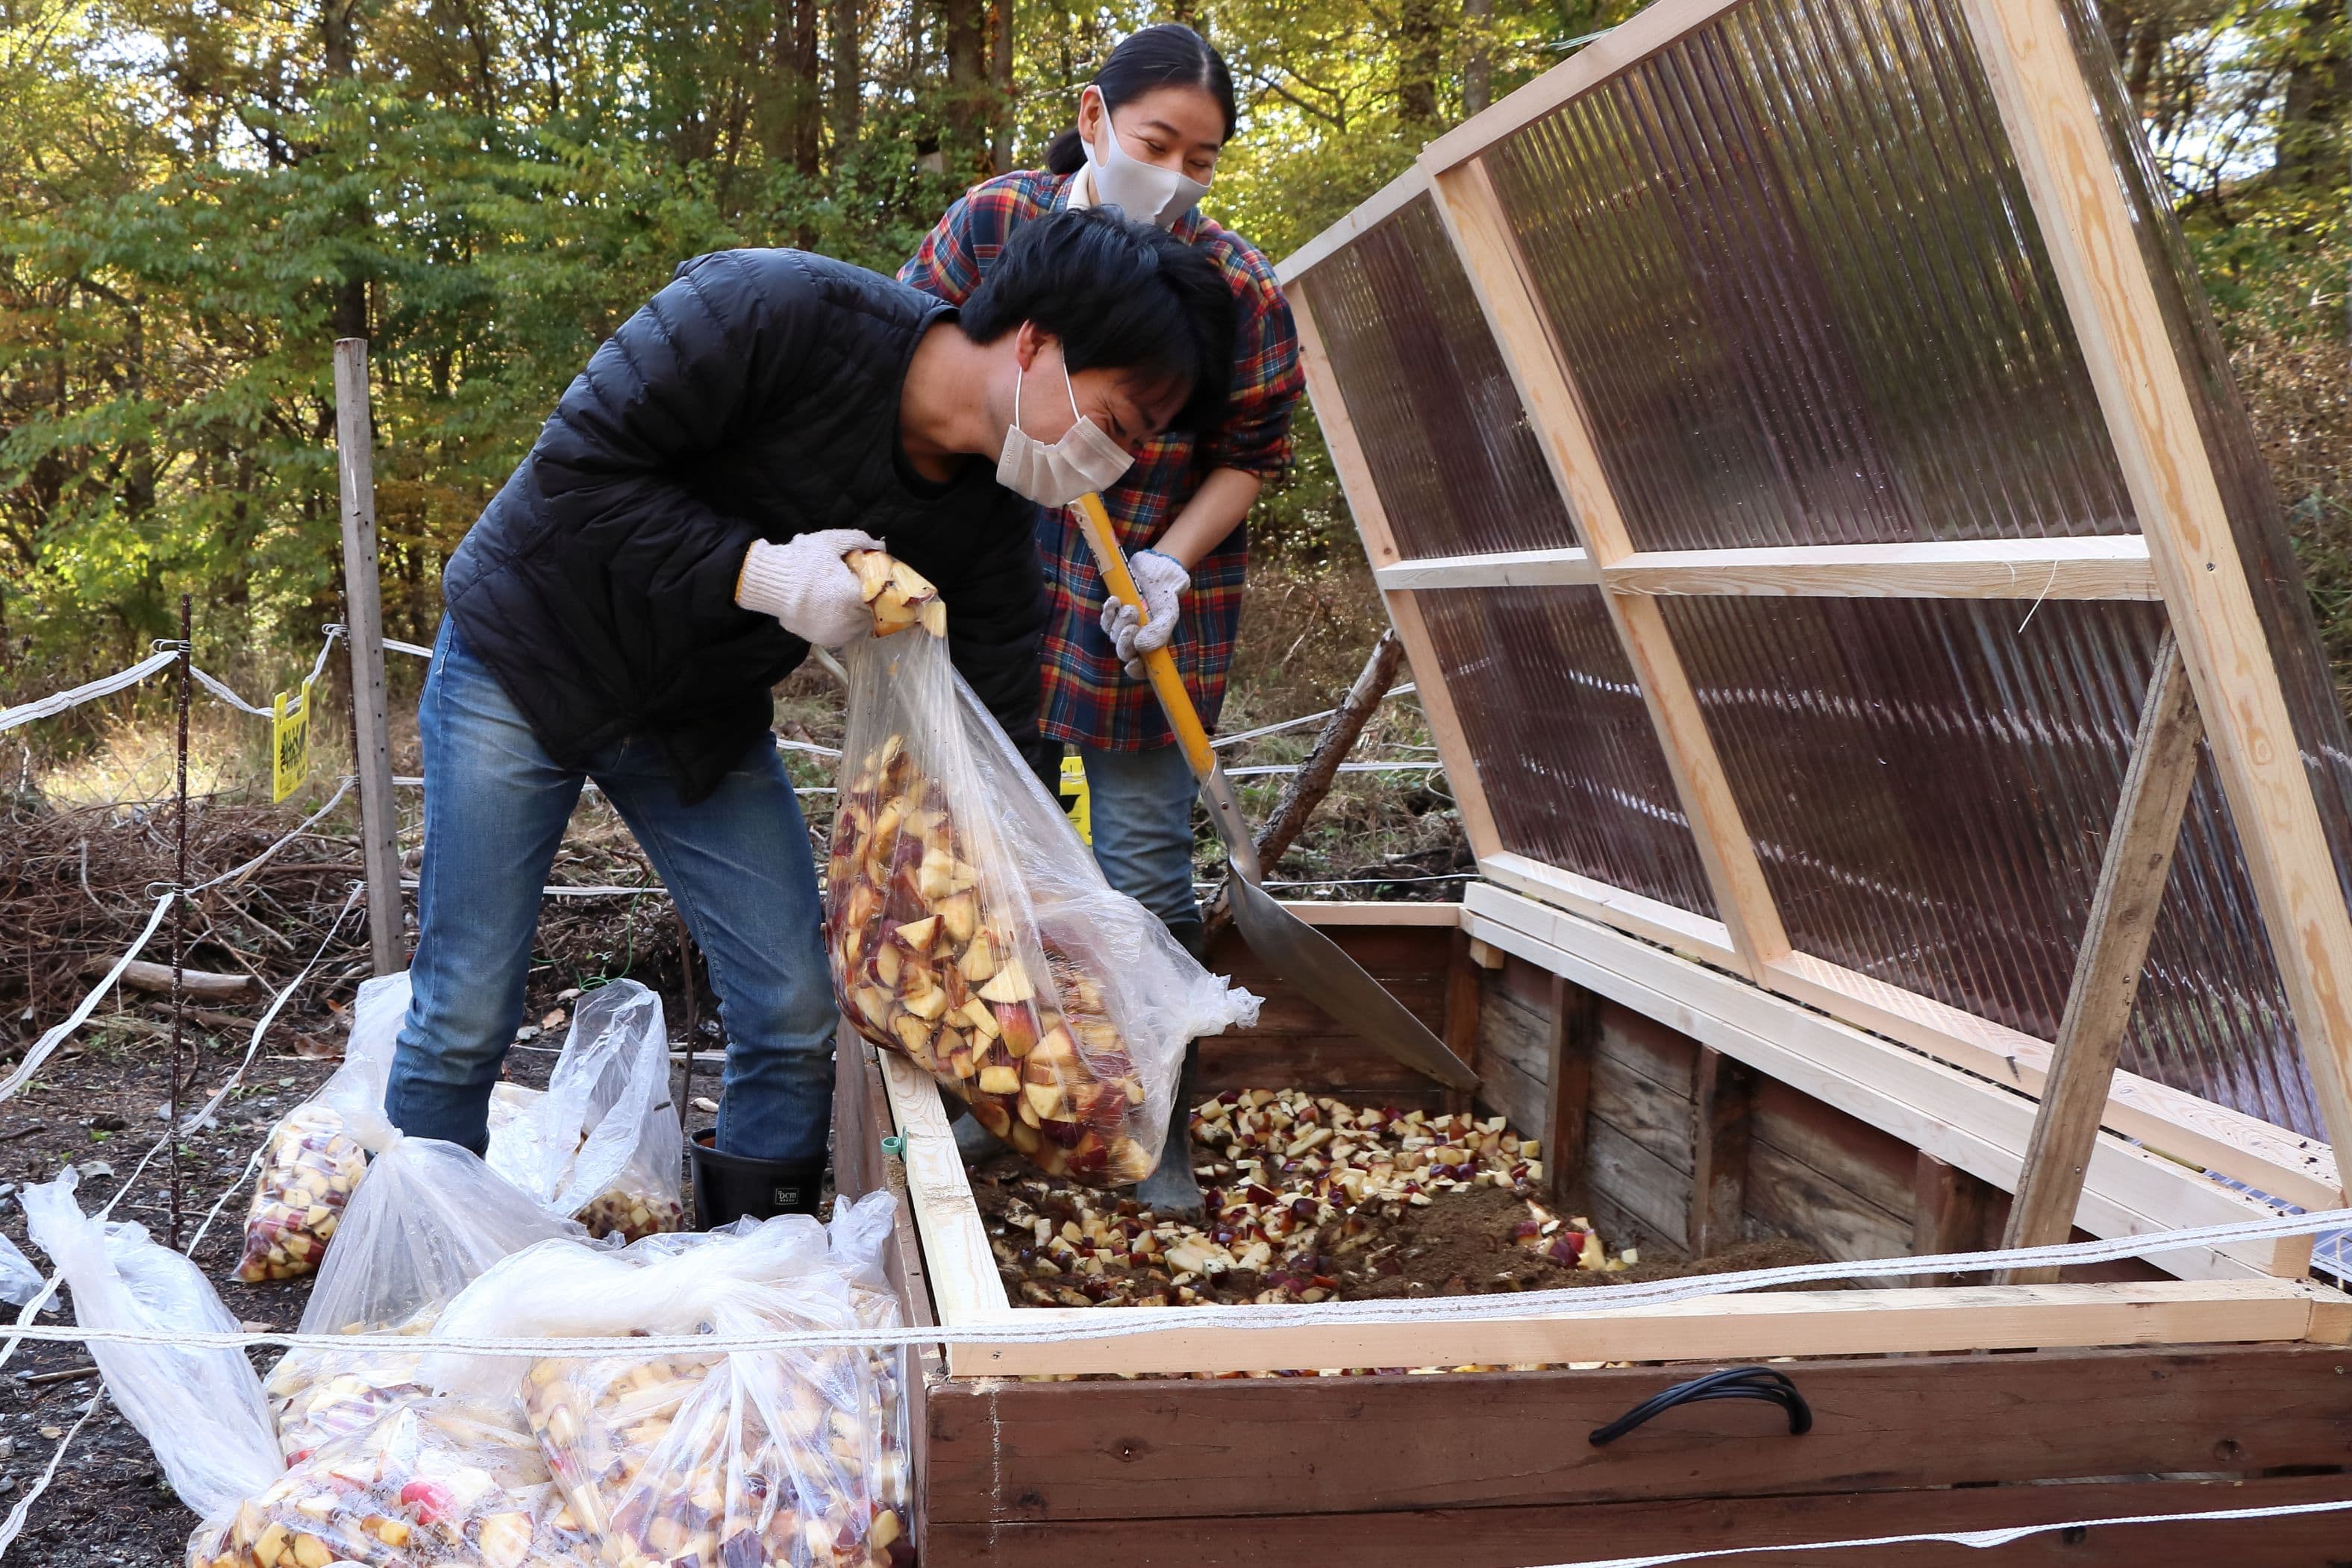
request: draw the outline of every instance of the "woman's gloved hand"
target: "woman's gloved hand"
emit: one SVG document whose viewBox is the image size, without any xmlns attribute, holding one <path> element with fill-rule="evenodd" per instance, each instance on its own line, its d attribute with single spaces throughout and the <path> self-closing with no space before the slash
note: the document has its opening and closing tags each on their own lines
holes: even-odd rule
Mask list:
<svg viewBox="0 0 2352 1568">
<path fill-rule="evenodd" d="M 864 600 L 858 578 L 843 561 L 844 553 L 855 549 L 882 549 L 883 543 L 862 530 L 845 528 L 802 534 L 781 545 L 754 540 L 745 556 L 735 595 L 737 604 L 747 610 L 772 615 L 784 630 L 817 647 L 836 648 L 872 626 L 872 613 Z"/>
<path fill-rule="evenodd" d="M 1148 615 L 1111 597 L 1107 600 L 1100 624 L 1111 640 L 1129 678 L 1145 679 L 1141 655 L 1166 647 L 1172 637 L 1181 613 L 1181 601 L 1190 583 L 1190 572 L 1173 558 L 1149 548 L 1130 554 L 1127 563 Z"/>
</svg>

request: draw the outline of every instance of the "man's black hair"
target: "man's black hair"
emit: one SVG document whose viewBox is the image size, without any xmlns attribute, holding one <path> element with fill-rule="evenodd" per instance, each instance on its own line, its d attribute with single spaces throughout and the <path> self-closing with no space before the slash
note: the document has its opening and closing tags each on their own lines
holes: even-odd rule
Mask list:
<svg viewBox="0 0 2352 1568">
<path fill-rule="evenodd" d="M 961 310 L 961 326 L 975 341 L 992 342 L 1030 320 L 1059 340 L 1069 371 L 1105 368 L 1183 382 L 1190 392 L 1171 426 L 1197 433 L 1213 428 L 1222 414 L 1233 372 L 1234 308 L 1229 286 L 1208 256 L 1150 225 L 1127 221 L 1113 209 L 1084 209 L 1054 214 L 1020 226 Z"/>
</svg>

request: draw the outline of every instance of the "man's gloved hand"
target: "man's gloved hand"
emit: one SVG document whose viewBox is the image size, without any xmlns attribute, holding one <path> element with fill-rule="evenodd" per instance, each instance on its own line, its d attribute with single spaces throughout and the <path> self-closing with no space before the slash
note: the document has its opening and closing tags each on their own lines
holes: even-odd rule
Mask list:
<svg viewBox="0 0 2352 1568">
<path fill-rule="evenodd" d="M 781 545 L 755 540 L 747 551 L 734 596 L 740 607 L 775 617 L 784 630 L 817 647 L 836 648 L 872 626 L 871 611 L 864 601 L 858 578 L 843 561 L 844 553 L 853 549 L 881 549 L 883 543 L 862 530 L 844 528 L 802 534 Z"/>
<path fill-rule="evenodd" d="M 1131 553 L 1127 563 L 1149 617 L 1114 598 L 1108 598 L 1100 622 L 1105 633 L 1110 637 L 1130 679 L 1145 679 L 1141 655 L 1168 646 L 1181 613 L 1181 601 L 1190 583 L 1190 572 L 1173 558 L 1149 549 Z"/>
</svg>

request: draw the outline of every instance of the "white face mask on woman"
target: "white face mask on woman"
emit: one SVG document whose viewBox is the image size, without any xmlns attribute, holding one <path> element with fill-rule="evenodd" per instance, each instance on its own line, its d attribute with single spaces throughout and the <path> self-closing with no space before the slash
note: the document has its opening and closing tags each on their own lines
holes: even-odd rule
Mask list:
<svg viewBox="0 0 2352 1568">
<path fill-rule="evenodd" d="M 1026 374 L 1017 376 L 1013 418 L 1006 432 L 996 475 L 999 484 L 1038 504 L 1050 507 L 1067 506 L 1086 495 L 1108 488 L 1131 466 L 1133 457 L 1099 426 L 1078 411 L 1066 362 L 1061 367 L 1076 423 L 1051 446 L 1023 430 L 1020 418 L 1021 388 Z"/>
<path fill-rule="evenodd" d="M 1130 220 L 1150 223 L 1162 229 L 1169 229 L 1201 199 L 1210 186 L 1179 172 L 1134 158 L 1122 147 L 1105 103 L 1103 117 L 1103 147 L 1084 144 L 1097 202 L 1119 206 Z"/>
</svg>

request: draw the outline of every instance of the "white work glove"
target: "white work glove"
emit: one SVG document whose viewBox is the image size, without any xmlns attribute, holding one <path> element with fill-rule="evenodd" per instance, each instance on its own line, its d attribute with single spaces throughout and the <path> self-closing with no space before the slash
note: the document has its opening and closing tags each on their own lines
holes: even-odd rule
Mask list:
<svg viewBox="0 0 2352 1568">
<path fill-rule="evenodd" d="M 851 549 L 881 549 L 882 542 L 859 529 L 841 528 L 799 535 L 782 545 L 754 540 L 745 557 L 735 594 L 736 602 L 744 609 L 773 616 L 787 632 L 817 647 L 840 647 L 873 624 L 856 574 L 846 566 L 842 556 Z"/>
<path fill-rule="evenodd" d="M 1111 640 L 1129 678 L 1139 680 L 1146 678 L 1141 655 L 1168 646 L 1181 613 L 1181 601 L 1190 583 L 1190 572 L 1173 558 L 1149 548 L 1129 555 L 1127 563 L 1148 615 L 1113 597 L 1108 598 L 1101 619 L 1102 629 Z"/>
</svg>

